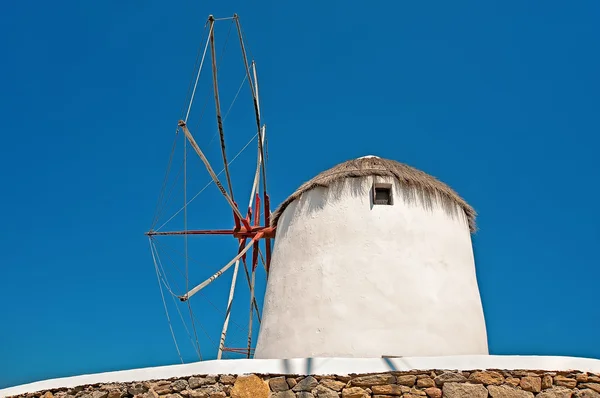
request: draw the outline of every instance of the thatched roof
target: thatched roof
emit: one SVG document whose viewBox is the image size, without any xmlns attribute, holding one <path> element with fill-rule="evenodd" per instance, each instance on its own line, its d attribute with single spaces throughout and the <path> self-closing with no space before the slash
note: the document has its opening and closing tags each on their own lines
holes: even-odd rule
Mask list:
<svg viewBox="0 0 600 398">
<path fill-rule="evenodd" d="M 335 182 L 343 179 L 370 176 L 386 176 L 393 177 L 403 185 L 407 191 L 411 191 L 428 200 L 438 200 L 447 207 L 458 208 L 464 211 L 471 232 L 476 231 L 476 211 L 449 186 L 430 175 L 405 164 L 392 160 L 385 159 L 374 156 L 366 156 L 361 158 L 350 160 L 337 165 L 330 169 L 322 172 L 312 179 L 303 184 L 276 209 L 271 218 L 271 225 L 275 226 L 288 205 L 298 198 L 305 192 L 317 187 L 326 187 Z"/>
</svg>

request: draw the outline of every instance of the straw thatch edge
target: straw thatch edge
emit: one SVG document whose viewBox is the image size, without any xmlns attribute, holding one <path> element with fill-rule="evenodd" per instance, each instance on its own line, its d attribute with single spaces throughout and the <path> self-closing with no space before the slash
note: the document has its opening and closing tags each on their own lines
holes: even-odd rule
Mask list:
<svg viewBox="0 0 600 398">
<path fill-rule="evenodd" d="M 457 205 L 463 210 L 468 221 L 469 229 L 473 234 L 477 229 L 475 220 L 477 214 L 473 208 L 449 186 L 429 174 L 402 163 L 392 160 L 375 157 L 363 157 L 341 163 L 328 170 L 321 172 L 317 176 L 301 185 L 297 190 L 284 201 L 280 205 L 272 214 L 271 221 L 271 226 L 276 226 L 282 214 L 289 204 L 300 197 L 304 193 L 317 187 L 327 187 L 331 184 L 342 179 L 372 176 L 384 176 L 393 177 L 406 188 L 420 191 L 425 194 Z"/>
</svg>

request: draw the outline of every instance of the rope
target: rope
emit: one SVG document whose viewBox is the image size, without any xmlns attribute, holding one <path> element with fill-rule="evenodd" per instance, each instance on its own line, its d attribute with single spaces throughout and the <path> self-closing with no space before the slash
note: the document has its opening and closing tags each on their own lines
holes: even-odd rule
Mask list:
<svg viewBox="0 0 600 398">
<path fill-rule="evenodd" d="M 152 236 L 152 241 L 155 246 L 156 253 L 158 258 L 158 254 L 157 245 L 158 243 L 165 248 L 179 254 L 183 254 L 167 244 L 159 240 Z M 225 312 L 223 311 L 206 296 L 200 291 L 200 295 L 213 307 L 221 314 L 225 316 Z M 169 260 L 172 266 L 184 277 L 186 276 L 184 274 L 176 264 L 176 263 L 170 255 L 165 251 L 164 254 Z M 180 298 L 180 296 L 171 290 L 170 286 L 165 285 L 170 294 L 174 297 Z M 242 332 L 244 328 L 236 322 L 232 320 L 233 324 Z M 190 257 L 189 259 L 202 265 L 202 263 L 195 259 Z M 176 290 L 180 290 L 175 281 Z M 163 268 L 163 272 L 166 276 L 166 273 Z M 258 308 L 256 305 L 255 307 L 258 312 Z M 160 263 L 160 258 L 158 259 Z"/>
<path fill-rule="evenodd" d="M 172 148 L 167 169 L 157 204 L 157 208 L 151 229 L 156 225 L 160 216 L 170 197 L 164 202 L 162 207 L 159 206 L 164 196 L 164 192 L 171 166 L 176 143 L 176 138 L 175 136 Z M 208 37 L 204 50 L 196 78 L 194 82 L 193 75 L 188 87 L 186 97 L 189 96 L 193 81 L 194 83 L 185 119 L 187 122 L 192 105 L 203 65 L 208 45 Z M 200 59 L 200 51 L 202 47 L 200 46 L 198 50 L 194 66 L 194 70 L 198 62 L 199 57 Z M 185 109 L 185 104 L 181 111 L 182 117 Z M 206 23 L 204 28 L 203 37 L 206 30 Z M 175 133 L 177 135 L 179 128 L 178 126 Z"/>
<path fill-rule="evenodd" d="M 159 212 L 158 213 L 156 221 L 151 228 L 155 228 L 154 227 L 160 218 L 163 214 L 173 194 L 175 186 L 177 183 L 182 173 L 183 167 L 183 161 L 181 165 L 182 166 L 180 166 L 176 176 L 169 190 L 168 196 L 166 198 L 163 202 Z"/>
<path fill-rule="evenodd" d="M 171 167 L 177 141 L 175 136 L 172 146 L 171 152 L 169 156 L 168 167 L 167 165 L 167 170 L 164 177 L 163 182 L 157 203 L 157 205 L 151 229 L 155 226 L 162 212 L 160 205 L 164 196 L 164 193 Z M 166 203 L 162 205 L 164 209 L 164 206 Z"/>
<path fill-rule="evenodd" d="M 156 243 L 159 241 L 151 237 L 156 252 L 156 256 L 159 264 L 165 277 L 163 278 L 161 274 L 161 278 L 163 283 L 173 298 L 179 298 L 180 296 L 173 292 L 167 280 L 166 282 L 166 273 L 163 268 L 160 259 L 156 245 Z M 195 330 L 195 322 L 198 322 L 200 327 L 211 343 L 215 343 L 214 341 L 203 326 L 201 322 L 200 323 L 192 312 L 190 312 L 192 326 Z M 193 340 L 192 340 L 180 310 L 176 304 L 176 309 L 178 310 L 181 320 L 185 327 L 191 342 L 194 348 L 199 356 L 200 360 L 202 360 L 199 344 L 198 345 L 198 350 L 194 345 Z M 201 294 L 210 304 L 218 310 L 218 309 L 215 304 L 211 302 L 208 298 Z M 167 257 L 171 262 L 175 267 L 175 263 L 171 257 L 167 253 Z M 242 327 L 238 324 L 234 322 L 236 326 L 241 332 Z M 219 310 L 222 314 L 224 312 Z M 179 288 L 176 286 L 177 290 Z"/>
<path fill-rule="evenodd" d="M 151 239 L 152 248 L 156 254 L 156 258 L 162 272 L 161 276 L 161 280 L 166 288 L 169 292 L 176 308 L 189 339 L 192 346 L 198 355 L 200 360 L 202 360 L 201 353 L 199 349 L 199 344 L 196 337 L 196 343 L 195 345 L 186 323 L 180 310 L 175 299 L 178 296 L 173 292 L 167 279 L 166 273 L 159 255 L 158 250 L 156 246 L 156 239 Z M 192 326 L 194 326 L 193 323 L 192 321 Z"/>
<path fill-rule="evenodd" d="M 162 300 L 170 330 L 176 349 L 182 363 L 183 364 L 184 362 L 179 349 L 175 336 L 172 326 L 170 318 L 164 297 L 162 286 L 160 281 L 159 272 L 154 252 L 152 249 L 152 243 L 150 238 L 151 250 L 158 282 L 160 290 Z"/>
<path fill-rule="evenodd" d="M 187 231 L 187 157 L 187 141 L 184 136 L 184 163 L 183 167 L 184 173 L 183 189 L 184 193 L 184 230 Z M 184 237 L 185 265 L 185 281 L 186 287 L 185 291 L 189 291 L 189 275 L 188 236 L 187 233 Z M 200 361 L 202 361 L 202 357 L 197 332 L 195 325 L 192 307 L 190 302 L 188 300 L 187 304 L 190 316 L 190 320 L 192 321 L 192 327 L 198 354 Z M 190 102 L 190 108 L 188 108 L 188 116 L 191 106 L 191 100 Z M 200 70 L 199 69 L 198 78 L 200 74 Z M 194 93 L 196 88 L 194 87 Z M 192 101 L 193 99 L 193 94 L 192 95 Z M 204 61 L 203 57 L 202 63 Z M 200 67 L 201 70 L 202 65 Z"/>
<path fill-rule="evenodd" d="M 230 35 L 233 24 L 233 19 L 231 24 L 230 24 L 226 39 L 224 42 L 218 62 L 217 71 L 221 70 L 220 69 L 221 62 L 223 59 L 226 50 Z M 210 98 L 210 92 L 207 91 L 207 94 L 202 109 L 200 113 L 200 116 L 196 126 L 195 131 L 199 129 L 201 124 L 202 118 L 207 107 L 208 102 Z M 207 23 L 209 22 L 208 20 Z"/>
<path fill-rule="evenodd" d="M 205 57 L 209 42 L 208 38 L 203 52 L 203 54 L 202 59 L 199 66 L 198 71 L 189 104 L 186 114 L 185 119 L 183 119 L 187 122 L 191 109 L 195 95 L 199 78 L 202 70 Z M 210 38 L 213 33 L 213 30 L 214 24 L 211 24 L 208 37 Z"/>
<path fill-rule="evenodd" d="M 204 36 L 206 33 L 206 28 L 208 24 L 208 19 L 204 25 L 201 38 L 200 43 L 197 50 L 196 58 L 193 65 L 191 77 L 188 86 L 185 97 L 186 99 L 182 105 L 180 113 L 180 118 L 183 118 L 186 109 L 186 105 L 192 89 L 194 81 L 195 72 L 199 62 L 202 51 L 202 46 L 201 44 L 204 40 Z M 178 132 L 179 128 L 177 128 L 176 133 Z"/>
<path fill-rule="evenodd" d="M 182 254 L 163 242 L 160 242 L 157 238 L 152 238 L 152 241 L 155 246 L 156 254 L 160 264 L 161 263 L 158 254 L 158 250 L 156 244 L 158 243 L 168 249 L 180 254 Z M 216 310 L 221 314 L 225 316 L 225 312 L 223 311 L 213 302 L 205 295 L 200 291 L 200 295 Z M 165 252 L 166 257 L 167 257 L 174 268 L 176 268 L 179 273 L 184 276 L 180 269 L 176 265 L 175 261 Z M 170 294 L 174 297 L 179 298 L 180 296 L 173 292 L 170 286 L 165 285 Z M 240 324 L 232 320 L 232 323 L 242 332 L 244 328 Z M 180 290 L 176 282 L 174 282 L 176 290 Z M 166 277 L 166 273 L 163 267 L 163 272 Z M 191 258 L 189 259 L 200 263 L 192 258 Z M 195 315 L 193 319 L 196 319 Z M 206 330 L 204 334 L 207 334 Z M 209 339 L 211 339 L 209 335 Z"/>
<path fill-rule="evenodd" d="M 198 348 L 198 352 L 200 361 L 202 361 L 203 360 L 200 349 L 195 323 L 194 321 L 195 319 L 191 305 L 190 301 L 187 302 L 190 315 L 190 319 L 192 324 L 192 328 L 194 333 L 196 344 Z M 213 344 L 215 343 L 210 338 L 210 337 L 209 338 Z"/>
</svg>

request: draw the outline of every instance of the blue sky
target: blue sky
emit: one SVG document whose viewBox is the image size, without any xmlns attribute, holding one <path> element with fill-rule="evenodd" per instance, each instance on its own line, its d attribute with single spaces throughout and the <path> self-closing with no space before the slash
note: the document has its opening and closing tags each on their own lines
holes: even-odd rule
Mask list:
<svg viewBox="0 0 600 398">
<path fill-rule="evenodd" d="M 371 154 L 406 162 L 447 182 L 478 210 L 480 230 L 473 239 L 491 354 L 571 355 L 600 358 L 599 242 L 598 177 L 600 62 L 600 4 L 596 1 L 560 2 L 494 1 L 434 2 L 264 1 L 175 2 L 115 1 L 9 2 L 0 15 L 1 82 L 0 113 L 3 222 L 0 249 L 0 387 L 53 377 L 180 362 L 165 317 L 145 232 L 151 225 L 176 126 L 184 103 L 206 16 L 240 15 L 250 49 L 259 69 L 261 104 L 269 138 L 269 192 L 277 205 L 300 184 L 324 169 L 351 158 Z M 215 356 L 213 340 L 220 330 L 230 274 L 194 302 L 194 310 L 206 331 L 197 330 L 205 359 Z M 190 264 L 190 280 L 198 282 L 232 258 L 236 244 L 227 238 L 190 238 L 190 254 L 199 261 Z M 224 228 L 231 226 L 231 213 L 213 185 L 189 207 L 189 227 Z M 224 126 L 231 157 L 254 135 L 250 99 L 246 85 Z M 211 88 L 208 73 L 200 81 L 198 103 L 191 116 L 193 132 L 214 163 L 219 164 L 218 140 L 211 141 L 215 127 L 212 107 L 204 118 L 199 117 Z M 230 105 L 243 78 L 237 43 L 231 35 L 220 72 L 223 107 Z M 245 203 L 255 151 L 246 149 L 232 166 L 234 185 Z M 247 290 L 241 282 L 231 345 L 243 345 L 247 316 Z M 194 361 L 195 353 L 171 301 L 167 300 L 184 361 Z M 188 191 L 196 193 L 209 179 L 200 162 L 190 155 Z M 230 25 L 226 22 L 217 24 L 217 46 L 221 50 Z M 177 185 L 168 212 L 178 210 L 184 199 Z M 182 227 L 179 216 L 168 227 Z"/>
</svg>

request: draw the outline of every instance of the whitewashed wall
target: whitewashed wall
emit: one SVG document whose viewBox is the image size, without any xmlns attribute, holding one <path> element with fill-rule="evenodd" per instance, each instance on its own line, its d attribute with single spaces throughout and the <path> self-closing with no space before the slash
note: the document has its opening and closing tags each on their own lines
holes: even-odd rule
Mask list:
<svg viewBox="0 0 600 398">
<path fill-rule="evenodd" d="M 475 271 L 471 239 L 466 219 L 461 211 L 452 213 L 437 203 L 427 209 L 420 199 L 409 200 L 393 178 L 365 177 L 358 179 L 346 179 L 326 188 L 318 188 L 305 193 L 287 207 L 279 222 L 265 298 L 262 321 L 254 358 L 359 357 L 379 357 L 383 355 L 424 356 L 488 354 L 486 329 Z M 394 205 L 372 205 L 370 192 L 374 179 L 378 182 L 393 183 Z"/>
</svg>

